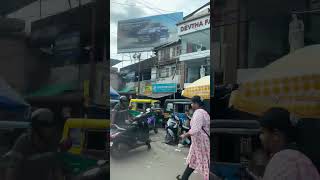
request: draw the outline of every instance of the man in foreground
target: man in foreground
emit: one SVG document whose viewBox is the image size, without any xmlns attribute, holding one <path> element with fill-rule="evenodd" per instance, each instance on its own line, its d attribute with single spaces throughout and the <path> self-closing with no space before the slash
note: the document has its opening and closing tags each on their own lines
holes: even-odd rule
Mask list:
<svg viewBox="0 0 320 180">
<path fill-rule="evenodd" d="M 55 120 L 53 112 L 48 109 L 39 109 L 32 113 L 31 122 L 31 129 L 26 133 L 20 136 L 17 140 L 11 151 L 6 154 L 4 158 L 8 160 L 9 166 L 6 173 L 6 180 L 18 180 L 31 179 L 54 180 L 58 180 L 62 178 L 62 172 L 60 168 L 59 169 L 59 164 L 51 154 L 53 154 L 57 151 L 58 147 L 57 134 L 56 136 L 57 128 L 57 124 Z"/>
<path fill-rule="evenodd" d="M 280 108 L 272 108 L 266 112 L 260 120 L 261 129 L 261 133 L 260 138 L 265 151 L 269 154 L 271 158 L 265 170 L 263 178 L 256 176 L 250 172 L 249 173 L 253 179 L 258 180 L 320 180 L 319 173 L 309 158 L 299 151 L 297 149 L 295 142 L 296 131 L 290 120 L 290 114 L 287 110 Z"/>
</svg>

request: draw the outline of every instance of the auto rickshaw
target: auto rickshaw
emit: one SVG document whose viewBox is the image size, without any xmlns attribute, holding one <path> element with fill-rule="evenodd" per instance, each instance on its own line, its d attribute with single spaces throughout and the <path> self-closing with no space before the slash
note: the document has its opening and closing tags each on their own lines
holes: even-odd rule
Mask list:
<svg viewBox="0 0 320 180">
<path fill-rule="evenodd" d="M 109 157 L 108 147 L 109 129 L 110 121 L 105 119 L 68 119 L 65 124 L 62 137 L 62 144 L 70 144 L 67 152 L 61 155 L 62 160 L 69 170 L 74 174 L 78 174 L 91 167 L 96 165 L 99 160 L 107 160 Z"/>
<path fill-rule="evenodd" d="M 149 108 L 152 108 L 156 119 L 156 126 L 157 126 L 163 122 L 163 111 L 161 107 L 160 109 L 160 102 L 159 100 L 149 99 L 131 99 L 129 105 L 130 109 L 129 113 L 134 116 L 138 115 L 142 112 L 147 112 L 145 111 Z"/>
<path fill-rule="evenodd" d="M 222 120 L 211 120 L 211 137 L 210 141 L 211 147 L 211 162 L 212 166 L 210 171 L 214 174 L 223 179 L 238 180 L 249 180 L 250 178 L 246 170 L 248 168 L 252 172 L 257 175 L 262 176 L 266 165 L 268 161 L 268 158 L 266 154 L 263 150 L 262 146 L 259 140 L 260 127 L 258 121 L 254 120 Z"/>
<path fill-rule="evenodd" d="M 192 103 L 190 99 L 166 99 L 164 105 L 164 119 L 167 120 L 171 117 L 171 113 L 184 113 L 190 109 Z"/>
<path fill-rule="evenodd" d="M 147 109 L 152 107 L 155 108 L 159 108 L 160 106 L 160 102 L 159 100 L 149 99 L 131 99 L 130 102 L 129 106 L 132 108 L 130 109 L 136 111 L 145 112 L 146 110 Z"/>
</svg>

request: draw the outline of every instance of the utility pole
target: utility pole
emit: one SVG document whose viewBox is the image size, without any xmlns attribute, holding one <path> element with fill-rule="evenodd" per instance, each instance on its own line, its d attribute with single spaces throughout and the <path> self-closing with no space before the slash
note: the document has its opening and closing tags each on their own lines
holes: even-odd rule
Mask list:
<svg viewBox="0 0 320 180">
<path fill-rule="evenodd" d="M 94 97 L 95 82 L 96 78 L 96 65 L 95 58 L 96 58 L 95 54 L 96 50 L 95 46 L 96 40 L 96 33 L 95 35 L 96 27 L 96 12 L 97 0 L 92 0 L 92 6 L 91 30 L 91 40 L 90 59 L 90 74 L 89 91 L 89 95 L 91 103 Z"/>
<path fill-rule="evenodd" d="M 42 0 L 39 0 L 39 14 L 41 20 L 42 18 Z"/>
<path fill-rule="evenodd" d="M 140 62 L 141 58 L 141 54 L 140 52 L 137 56 L 138 60 L 138 96 L 140 93 L 140 86 L 141 72 L 141 66 Z"/>
</svg>

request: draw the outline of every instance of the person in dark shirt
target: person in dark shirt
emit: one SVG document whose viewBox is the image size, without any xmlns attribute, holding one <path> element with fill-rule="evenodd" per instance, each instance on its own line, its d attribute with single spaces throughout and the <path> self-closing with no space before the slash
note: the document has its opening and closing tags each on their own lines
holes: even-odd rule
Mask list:
<svg viewBox="0 0 320 180">
<path fill-rule="evenodd" d="M 34 179 L 51 180 L 55 179 L 59 180 L 62 176 L 58 163 L 53 156 L 48 156 L 48 158 L 39 158 L 46 154 L 54 153 L 58 148 L 58 143 L 56 133 L 56 125 L 53 112 L 48 109 L 38 109 L 32 113 L 31 122 L 31 129 L 27 132 L 19 137 L 16 141 L 13 147 L 3 158 L 5 158 L 9 164 L 6 173 L 6 180 L 17 180 Z"/>
<path fill-rule="evenodd" d="M 112 119 L 111 117 L 112 124 L 116 124 L 121 126 L 126 124 L 125 121 L 129 119 L 128 106 L 129 102 L 127 97 L 125 96 L 121 96 L 120 98 L 120 102 L 116 105 L 112 111 Z"/>
</svg>

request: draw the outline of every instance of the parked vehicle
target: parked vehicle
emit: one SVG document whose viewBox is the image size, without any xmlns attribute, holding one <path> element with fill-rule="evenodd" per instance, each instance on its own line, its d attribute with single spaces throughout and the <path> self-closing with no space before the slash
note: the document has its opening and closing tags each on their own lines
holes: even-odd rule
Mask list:
<svg viewBox="0 0 320 180">
<path fill-rule="evenodd" d="M 116 158 L 122 157 L 126 154 L 131 150 L 141 146 L 145 146 L 146 145 L 150 150 L 151 148 L 149 135 L 148 116 L 149 115 L 143 114 L 142 114 L 134 118 L 132 123 L 125 127 L 119 127 L 118 125 L 114 124 L 111 126 L 110 143 L 111 156 L 115 157 Z"/>
<path fill-rule="evenodd" d="M 178 143 L 179 139 L 179 132 L 180 121 L 178 117 L 174 114 L 172 114 L 172 117 L 168 119 L 167 124 L 165 129 L 166 129 L 165 143 L 167 144 L 174 145 Z"/>
<path fill-rule="evenodd" d="M 160 106 L 160 102 L 159 100 L 147 99 L 131 99 L 129 105 L 129 106 L 131 109 L 132 110 L 142 112 L 146 112 L 146 109 L 153 107 L 154 108 L 159 108 Z"/>
<path fill-rule="evenodd" d="M 211 161 L 213 161 L 213 165 L 211 170 L 214 174 L 223 179 L 238 180 L 248 180 L 250 179 L 245 169 L 248 168 L 253 172 L 258 175 L 262 175 L 267 162 L 263 157 L 266 157 L 262 147 L 260 143 L 259 137 L 260 127 L 259 123 L 255 120 L 227 120 L 211 120 L 211 133 L 213 138 L 210 139 L 212 148 Z"/>
<path fill-rule="evenodd" d="M 191 105 L 192 103 L 190 99 L 166 99 L 164 105 L 164 117 L 165 121 L 169 119 L 170 118 L 172 113 L 178 113 L 183 114 L 191 108 Z"/>
<path fill-rule="evenodd" d="M 62 141 L 71 141 L 71 147 L 69 153 L 77 155 L 82 155 L 92 157 L 98 159 L 103 159 L 108 157 L 108 154 L 106 154 L 106 147 L 107 141 L 106 137 L 109 132 L 109 125 L 110 121 L 106 119 L 68 119 L 65 124 L 62 137 Z"/>
</svg>

